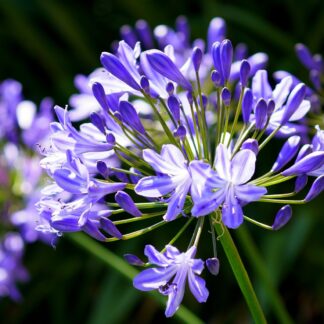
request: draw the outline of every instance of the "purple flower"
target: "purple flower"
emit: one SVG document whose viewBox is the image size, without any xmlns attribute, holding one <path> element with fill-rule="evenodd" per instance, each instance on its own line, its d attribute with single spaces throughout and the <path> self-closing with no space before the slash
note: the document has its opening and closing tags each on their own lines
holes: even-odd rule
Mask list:
<svg viewBox="0 0 324 324">
<path fill-rule="evenodd" d="M 0 298 L 3 297 L 8 296 L 15 301 L 19 301 L 21 299 L 21 295 L 16 286 L 17 282 L 22 282 L 27 281 L 29 276 L 26 270 L 22 264 L 22 260 L 24 249 L 24 243 L 22 239 L 18 233 L 7 233 L 4 238 L 0 244 Z"/>
<path fill-rule="evenodd" d="M 204 192 L 204 197 L 196 200 L 192 212 L 193 216 L 202 216 L 210 213 L 218 208 L 222 203 L 222 219 L 225 225 L 230 228 L 237 228 L 243 221 L 243 217 L 242 204 L 248 203 L 252 201 L 256 201 L 267 192 L 265 188 L 247 183 L 253 175 L 255 170 L 256 155 L 250 150 L 246 149 L 242 150 L 235 155 L 231 161 L 230 157 L 230 153 L 224 144 L 218 144 L 215 165 L 216 172 L 213 171 L 211 176 L 209 176 L 205 184 L 207 191 Z"/>
<path fill-rule="evenodd" d="M 174 145 L 169 144 L 162 146 L 161 155 L 150 149 L 143 150 L 143 159 L 150 164 L 153 169 L 158 173 L 158 175 L 141 178 L 135 188 L 135 192 L 140 195 L 147 197 L 161 197 L 168 194 L 172 194 L 168 200 L 168 208 L 166 213 L 163 218 L 168 221 L 174 220 L 181 211 L 184 205 L 187 193 L 189 192 L 192 180 L 188 168 L 187 163 L 181 151 Z"/>
<path fill-rule="evenodd" d="M 204 302 L 207 300 L 209 293 L 205 285 L 205 281 L 199 277 L 204 267 L 204 262 L 200 259 L 194 259 L 196 252 L 196 247 L 192 246 L 186 253 L 180 253 L 178 249 L 170 245 L 166 245 L 166 252 L 162 254 L 159 252 L 151 245 L 146 245 L 144 254 L 148 257 L 149 262 L 157 266 L 157 268 L 152 268 L 144 270 L 134 278 L 134 287 L 140 290 L 145 291 L 156 290 L 157 288 L 161 294 L 168 295 L 168 300 L 165 313 L 167 317 L 172 317 L 179 307 L 182 301 L 184 295 L 187 278 L 190 290 L 199 303 Z"/>
<path fill-rule="evenodd" d="M 252 85 L 252 90 L 255 103 L 257 103 L 261 98 L 268 102 L 271 98 L 274 102 L 275 106 L 272 112 L 269 116 L 269 120 L 267 130 L 271 131 L 275 129 L 280 125 L 282 125 L 278 133 L 283 136 L 292 135 L 304 129 L 304 127 L 300 125 L 291 122 L 298 121 L 303 118 L 310 108 L 310 103 L 308 100 L 304 100 L 305 92 L 304 93 L 305 87 L 299 82 L 292 90 L 293 84 L 293 79 L 289 76 L 283 78 L 276 86 L 273 91 L 268 81 L 267 71 L 263 70 L 259 70 L 253 78 Z M 251 115 L 250 121 L 254 121 L 257 117 L 255 115 Z"/>
</svg>

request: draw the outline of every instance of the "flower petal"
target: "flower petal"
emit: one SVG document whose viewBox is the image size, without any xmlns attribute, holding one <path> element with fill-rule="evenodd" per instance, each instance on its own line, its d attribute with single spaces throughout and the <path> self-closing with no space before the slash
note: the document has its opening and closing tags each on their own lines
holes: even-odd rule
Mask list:
<svg viewBox="0 0 324 324">
<path fill-rule="evenodd" d="M 217 148 L 215 166 L 216 172 L 218 173 L 219 177 L 225 180 L 229 180 L 231 179 L 230 172 L 230 158 L 229 153 L 227 147 L 223 144 L 219 144 Z"/>
<path fill-rule="evenodd" d="M 134 287 L 139 290 L 144 291 L 148 291 L 160 288 L 162 286 L 166 285 L 175 274 L 176 272 L 176 267 L 169 267 L 165 268 L 153 268 L 147 269 L 141 272 L 134 278 L 133 283 Z"/>
<path fill-rule="evenodd" d="M 149 263 L 157 265 L 161 267 L 166 267 L 170 263 L 166 256 L 155 249 L 154 246 L 150 245 L 146 245 L 145 248 L 144 253 L 147 257 L 149 261 Z"/>
<path fill-rule="evenodd" d="M 150 177 L 145 177 L 139 180 L 137 184 L 134 189 L 137 194 L 140 195 L 147 197 L 160 197 L 169 193 L 174 190 L 174 189 L 176 185 L 169 176 L 148 176 Z"/>
<path fill-rule="evenodd" d="M 198 276 L 193 273 L 193 271 L 189 271 L 188 277 L 188 281 L 190 290 L 196 299 L 199 303 L 206 302 L 207 299 L 209 295 L 209 292 L 206 286 L 205 280 Z"/>
<path fill-rule="evenodd" d="M 231 162 L 231 178 L 233 183 L 237 185 L 239 185 L 245 183 L 249 180 L 250 180 L 254 173 L 255 169 L 256 156 L 252 150 L 246 149 L 247 150 L 242 150 L 237 153 L 234 157 Z"/>
<path fill-rule="evenodd" d="M 255 185 L 245 184 L 246 185 L 235 186 L 235 194 L 237 198 L 240 202 L 244 202 L 246 203 L 259 200 L 260 198 L 261 197 L 267 193 L 267 191 L 265 187 L 260 187 Z"/>
</svg>

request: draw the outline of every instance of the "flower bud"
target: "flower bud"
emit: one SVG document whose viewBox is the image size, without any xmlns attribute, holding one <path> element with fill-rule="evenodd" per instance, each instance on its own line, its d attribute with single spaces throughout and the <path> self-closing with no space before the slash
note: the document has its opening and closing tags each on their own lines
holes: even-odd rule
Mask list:
<svg viewBox="0 0 324 324">
<path fill-rule="evenodd" d="M 282 207 L 277 213 L 273 224 L 272 227 L 273 230 L 278 230 L 287 224 L 291 218 L 292 214 L 292 210 L 290 205 L 286 205 Z"/>
</svg>

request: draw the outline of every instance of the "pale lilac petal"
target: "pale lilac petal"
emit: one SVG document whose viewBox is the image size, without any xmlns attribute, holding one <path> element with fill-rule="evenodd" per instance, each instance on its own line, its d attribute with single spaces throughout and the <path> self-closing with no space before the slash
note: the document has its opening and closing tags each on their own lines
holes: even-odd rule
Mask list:
<svg viewBox="0 0 324 324">
<path fill-rule="evenodd" d="M 247 150 L 242 150 L 237 153 L 234 157 L 231 162 L 231 177 L 232 181 L 235 185 L 239 185 L 245 183 L 250 180 L 253 175 L 255 171 L 256 155 L 251 150 L 245 149 Z"/>
<path fill-rule="evenodd" d="M 178 186 L 168 202 L 168 208 L 166 214 L 162 217 L 167 221 L 171 221 L 173 220 L 182 212 L 184 204 L 186 199 L 186 194 L 187 196 L 190 187 L 191 181 Z"/>
<path fill-rule="evenodd" d="M 289 121 L 297 121 L 301 119 L 307 114 L 311 107 L 311 105 L 310 101 L 306 100 L 303 100 L 302 102 L 296 110 L 289 119 Z"/>
<path fill-rule="evenodd" d="M 205 280 L 198 276 L 193 273 L 193 271 L 189 271 L 188 277 L 188 281 L 190 290 L 196 299 L 199 303 L 206 302 L 207 299 L 209 295 L 209 292 L 206 286 Z"/>
<path fill-rule="evenodd" d="M 166 245 L 166 251 L 165 255 L 169 258 L 174 259 L 178 256 L 180 255 L 180 254 L 179 250 L 175 247 L 171 245 Z"/>
<path fill-rule="evenodd" d="M 163 173 L 167 175 L 176 175 L 179 173 L 179 169 L 171 163 L 170 162 L 163 159 L 160 154 L 157 153 L 153 150 L 149 149 L 145 149 L 144 151 L 143 149 L 143 159 L 150 164 L 153 169 L 157 172 Z"/>
<path fill-rule="evenodd" d="M 154 248 L 154 246 L 150 245 L 146 245 L 145 248 L 144 253 L 147 257 L 149 261 L 149 263 L 157 265 L 161 267 L 163 267 L 168 266 L 170 262 L 169 261 L 166 257 L 166 256 L 161 253 Z"/>
<path fill-rule="evenodd" d="M 208 215 L 210 213 L 216 210 L 219 206 L 224 200 L 226 196 L 226 190 L 227 189 L 224 188 L 220 189 L 214 193 L 210 194 L 208 198 L 204 197 L 204 198 L 196 202 L 195 203 L 191 211 L 192 216 L 196 217 Z"/>
<path fill-rule="evenodd" d="M 175 274 L 177 270 L 176 267 L 170 267 L 166 268 L 153 268 L 147 269 L 138 274 L 134 279 L 133 282 L 134 287 L 142 291 L 148 291 L 157 289 L 161 287 L 162 286 L 166 285 Z"/>
<path fill-rule="evenodd" d="M 277 84 L 273 92 L 272 96 L 274 101 L 275 101 L 276 107 L 275 109 L 278 109 L 282 107 L 286 100 L 290 92 L 293 82 L 292 78 L 289 76 L 287 76 L 281 80 L 280 83 Z"/>
<path fill-rule="evenodd" d="M 204 268 L 204 262 L 200 259 L 195 259 L 193 262 L 193 264 L 191 268 L 193 272 L 199 275 L 200 275 Z"/>
<path fill-rule="evenodd" d="M 238 200 L 246 203 L 254 201 L 258 201 L 261 197 L 267 193 L 267 191 L 265 187 L 261 187 L 254 185 L 247 184 L 245 185 L 235 186 L 235 194 Z"/>
<path fill-rule="evenodd" d="M 174 190 L 174 189 L 176 185 L 172 180 L 173 179 L 167 176 L 150 176 L 140 179 L 134 189 L 137 194 L 140 195 L 147 197 L 160 197 L 169 193 Z"/>
<path fill-rule="evenodd" d="M 186 161 L 180 149 L 174 145 L 170 144 L 167 144 L 162 146 L 161 155 L 166 162 L 177 166 L 181 169 L 183 169 L 185 165 Z"/>
<path fill-rule="evenodd" d="M 258 70 L 252 80 L 252 91 L 255 97 L 258 99 L 262 98 L 266 100 L 266 99 L 270 99 L 272 96 L 272 90 L 270 85 L 268 81 L 268 77 L 267 72 L 266 70 Z"/>
<path fill-rule="evenodd" d="M 184 294 L 185 290 L 185 284 L 187 273 L 187 269 L 183 267 L 181 267 L 178 271 L 172 283 L 176 285 L 169 295 L 165 313 L 166 317 L 170 317 L 174 315 L 174 314 L 178 309 L 183 299 Z"/>
<path fill-rule="evenodd" d="M 222 220 L 225 225 L 226 226 L 230 228 L 236 228 L 240 226 L 242 224 L 243 220 L 243 213 L 242 208 L 234 196 L 233 192 L 228 192 L 226 200 L 223 205 L 222 210 Z"/>
<path fill-rule="evenodd" d="M 229 153 L 227 147 L 223 144 L 219 144 L 217 148 L 215 166 L 216 172 L 218 173 L 219 177 L 225 180 L 229 180 L 231 179 L 230 172 L 230 158 Z"/>
</svg>

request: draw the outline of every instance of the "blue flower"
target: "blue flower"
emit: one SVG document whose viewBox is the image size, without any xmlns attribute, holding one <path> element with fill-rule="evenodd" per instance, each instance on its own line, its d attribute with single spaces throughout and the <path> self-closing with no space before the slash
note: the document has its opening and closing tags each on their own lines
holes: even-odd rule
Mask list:
<svg viewBox="0 0 324 324">
<path fill-rule="evenodd" d="M 150 263 L 159 267 L 144 270 L 134 278 L 134 287 L 140 290 L 145 291 L 156 290 L 157 288 L 161 294 L 168 295 L 168 300 L 165 313 L 166 317 L 172 317 L 179 307 L 184 295 L 187 278 L 190 290 L 199 303 L 204 302 L 207 300 L 209 293 L 205 285 L 205 281 L 199 277 L 204 267 L 204 262 L 200 259 L 194 259 L 196 252 L 196 247 L 192 246 L 186 253 L 180 253 L 178 249 L 170 245 L 166 245 L 166 252 L 162 254 L 155 249 L 152 245 L 146 245 L 144 254 L 147 256 Z"/>
<path fill-rule="evenodd" d="M 237 228 L 243 221 L 243 216 L 242 205 L 252 201 L 256 201 L 267 192 L 265 188 L 247 183 L 253 175 L 255 170 L 256 154 L 250 150 L 244 149 L 239 152 L 230 160 L 230 153 L 224 144 L 218 144 L 215 165 L 216 172 L 212 171 L 205 184 L 207 190 L 202 198 L 196 201 L 192 211 L 193 216 L 202 216 L 210 213 L 222 205 L 222 220 L 225 225 L 230 228 Z"/>
<path fill-rule="evenodd" d="M 168 200 L 168 208 L 166 213 L 163 218 L 168 221 L 174 220 L 182 210 L 184 205 L 187 193 L 189 192 L 192 181 L 188 168 L 187 163 L 181 151 L 174 145 L 169 144 L 162 146 L 161 155 L 150 149 L 143 150 L 143 157 L 145 161 L 149 163 L 158 174 L 155 176 L 144 177 L 138 182 L 135 188 L 135 192 L 140 195 L 147 197 L 161 197 L 170 193 L 172 194 Z"/>
</svg>

